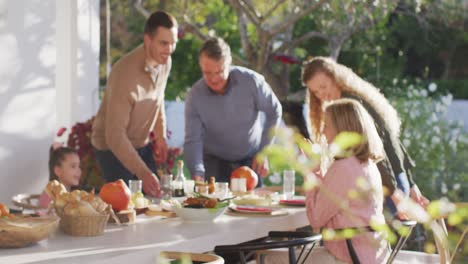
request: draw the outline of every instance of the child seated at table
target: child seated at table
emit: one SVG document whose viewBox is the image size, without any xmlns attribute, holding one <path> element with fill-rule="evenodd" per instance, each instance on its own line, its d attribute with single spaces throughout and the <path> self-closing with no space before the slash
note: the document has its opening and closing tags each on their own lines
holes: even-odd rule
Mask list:
<svg viewBox="0 0 468 264">
<path fill-rule="evenodd" d="M 49 181 L 57 180 L 64 185 L 68 192 L 74 187 L 79 185 L 80 178 L 81 176 L 80 159 L 76 150 L 68 147 L 63 146 L 61 143 L 55 143 L 50 147 L 49 162 Z M 51 199 L 47 193 L 44 190 L 39 197 L 39 206 L 43 208 L 48 208 L 51 201 Z"/>
<path fill-rule="evenodd" d="M 306 192 L 306 208 L 309 221 L 314 231 L 323 228 L 338 230 L 336 229 L 367 227 L 371 224 L 385 224 L 383 212 L 383 194 L 381 178 L 375 163 L 384 156 L 382 143 L 378 135 L 372 119 L 367 112 L 357 101 L 349 99 L 340 99 L 324 105 L 324 123 L 322 134 L 330 145 L 338 134 L 345 131 L 358 133 L 363 136 L 361 142 L 349 148 L 332 158 L 332 163 L 324 176 L 317 175 L 318 185 L 313 189 Z M 352 244 L 360 263 L 384 263 L 390 254 L 389 245 L 380 232 L 367 231 L 356 235 L 351 239 Z M 315 248 L 305 263 L 353 263 L 345 239 L 331 240 L 324 239 L 324 247 Z M 287 253 L 280 255 L 274 254 L 267 256 L 266 263 L 287 263 Z"/>
</svg>

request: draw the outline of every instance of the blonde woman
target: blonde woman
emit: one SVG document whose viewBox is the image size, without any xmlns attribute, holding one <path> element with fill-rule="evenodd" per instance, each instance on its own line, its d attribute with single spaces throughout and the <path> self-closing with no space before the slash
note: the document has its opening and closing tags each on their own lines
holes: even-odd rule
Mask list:
<svg viewBox="0 0 468 264">
<path fill-rule="evenodd" d="M 358 100 L 372 117 L 379 135 L 382 140 L 386 158 L 377 164 L 381 175 L 383 185 L 387 188 L 388 194 L 392 194 L 392 199 L 387 198 L 386 204 L 389 208 L 392 214 L 396 214 L 396 209 L 394 203 L 399 201 L 394 189 L 398 188 L 402 190 L 422 206 L 426 206 L 429 202 L 421 193 L 418 187 L 413 180 L 410 170 L 414 165 L 399 139 L 400 127 L 400 120 L 396 111 L 379 91 L 376 87 L 362 79 L 349 68 L 336 62 L 330 58 L 322 57 L 316 57 L 304 63 L 302 71 L 302 82 L 308 89 L 308 94 L 307 98 L 308 102 L 312 139 L 318 139 L 321 123 L 323 118 L 321 114 L 323 102 L 343 98 L 350 98 Z"/>
<path fill-rule="evenodd" d="M 383 194 L 381 178 L 376 164 L 384 155 L 382 143 L 371 118 L 364 108 L 357 101 L 350 99 L 339 99 L 325 106 L 322 119 L 324 122 L 323 133 L 328 143 L 332 142 L 339 133 L 346 131 L 358 133 L 363 136 L 361 142 L 344 151 L 347 155 L 335 156 L 334 160 L 324 176 L 317 176 L 320 183 L 317 187 L 307 192 L 306 197 L 307 215 L 312 228 L 316 230 L 323 228 L 336 230 L 346 228 L 361 228 L 366 229 L 371 224 L 385 224 L 383 213 Z M 380 232 L 365 231 L 351 238 L 355 256 L 360 263 L 385 263 L 390 253 L 388 243 Z M 324 240 L 324 247 L 314 248 L 306 263 L 354 263 L 344 239 Z M 266 256 L 266 263 L 287 263 L 287 254 L 273 253 Z M 349 194 L 353 192 L 361 194 L 351 198 Z"/>
</svg>

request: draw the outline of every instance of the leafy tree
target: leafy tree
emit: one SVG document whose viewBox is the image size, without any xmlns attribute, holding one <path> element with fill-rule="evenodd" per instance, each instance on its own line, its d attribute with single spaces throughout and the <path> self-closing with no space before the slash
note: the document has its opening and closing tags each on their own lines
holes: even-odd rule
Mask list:
<svg viewBox="0 0 468 264">
<path fill-rule="evenodd" d="M 229 43 L 235 46 L 240 39 L 241 50 L 234 49 L 234 63 L 251 68 L 263 74 L 278 96 L 285 97 L 290 89 L 290 63 L 300 62 L 291 56 L 298 55 L 305 55 L 304 50 L 298 49 L 299 45 L 306 45 L 308 40 L 319 37 L 328 43 L 330 56 L 337 58 L 344 43 L 355 33 L 373 26 L 378 21 L 395 6 L 394 1 L 348 1 L 344 3 L 338 0 L 296 1 L 280 0 L 273 4 L 258 0 L 227 0 L 223 1 L 177 1 L 174 6 L 178 5 L 179 14 L 182 28 L 192 33 L 203 40 L 210 35 L 216 35 L 226 38 Z M 304 17 L 317 22 L 311 23 L 311 27 L 303 27 L 303 31 L 294 31 L 296 24 Z M 144 2 L 140 0 L 135 2 L 137 8 L 145 17 L 150 13 L 143 7 Z M 222 28 L 223 22 L 228 22 L 228 28 Z M 286 63 L 278 63 L 278 59 Z"/>
<path fill-rule="evenodd" d="M 262 73 L 280 98 L 302 88 L 300 81 L 300 67 L 293 63 L 299 63 L 309 55 L 314 56 L 321 55 L 337 57 L 340 62 L 351 67 L 359 74 L 374 82 L 388 84 L 394 78 L 410 77 L 427 78 L 463 78 L 466 67 L 463 50 L 468 46 L 468 33 L 463 29 L 466 18 L 466 4 L 461 0 L 426 0 L 376 1 L 302 0 L 286 1 L 236 0 L 190 1 L 186 0 L 172 1 L 140 0 L 124 1 L 108 0 L 112 11 L 110 51 L 112 63 L 143 40 L 141 34 L 145 18 L 151 10 L 164 9 L 176 15 L 180 25 L 181 35 L 176 52 L 173 55 L 173 67 L 168 85 L 166 99 L 183 98 L 188 88 L 200 78 L 197 56 L 199 47 L 205 38 L 216 35 L 224 38 L 231 45 L 235 64 L 246 66 Z M 101 59 L 101 83 L 105 84 L 105 57 L 103 52 Z M 101 0 L 102 6 L 102 21 L 105 21 L 105 0 Z M 451 87 L 464 87 L 463 83 L 446 82 Z M 101 52 L 107 51 L 102 40 Z M 455 95 L 462 94 L 452 91 Z"/>
</svg>

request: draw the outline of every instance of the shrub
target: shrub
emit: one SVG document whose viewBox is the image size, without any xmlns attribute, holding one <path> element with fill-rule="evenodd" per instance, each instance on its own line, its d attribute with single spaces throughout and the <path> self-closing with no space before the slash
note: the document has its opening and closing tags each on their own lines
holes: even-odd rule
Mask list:
<svg viewBox="0 0 468 264">
<path fill-rule="evenodd" d="M 464 193 L 468 193 L 468 166 L 466 162 L 468 155 L 468 133 L 464 131 L 462 122 L 450 121 L 446 119 L 447 110 L 453 99 L 452 94 L 441 95 L 437 93 L 437 87 L 433 82 L 426 88 L 419 85 L 408 85 L 406 89 L 390 89 L 404 91 L 393 95 L 392 102 L 399 112 L 402 122 L 401 139 L 416 163 L 413 173 L 416 182 L 424 194 L 432 199 L 445 196 L 456 202 L 468 200 Z M 394 82 L 395 87 L 399 82 Z"/>
</svg>

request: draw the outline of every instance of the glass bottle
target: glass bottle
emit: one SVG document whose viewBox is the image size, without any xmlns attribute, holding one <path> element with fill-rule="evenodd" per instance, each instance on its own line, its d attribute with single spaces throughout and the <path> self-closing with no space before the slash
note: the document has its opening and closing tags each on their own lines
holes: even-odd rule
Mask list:
<svg viewBox="0 0 468 264">
<path fill-rule="evenodd" d="M 183 168 L 184 164 L 182 160 L 178 160 L 177 164 L 178 170 L 177 177 L 174 179 L 173 184 L 173 196 L 176 197 L 181 197 L 185 196 L 184 189 L 185 176 L 184 175 Z"/>
<path fill-rule="evenodd" d="M 216 189 L 215 182 L 215 177 L 211 176 L 209 180 L 208 186 L 208 190 L 209 194 L 211 194 L 215 193 Z"/>
</svg>

